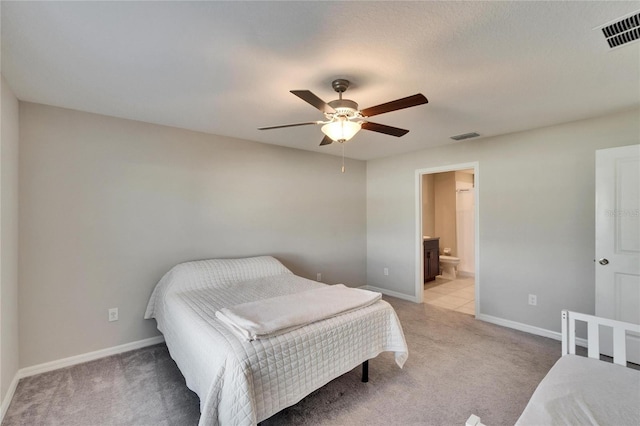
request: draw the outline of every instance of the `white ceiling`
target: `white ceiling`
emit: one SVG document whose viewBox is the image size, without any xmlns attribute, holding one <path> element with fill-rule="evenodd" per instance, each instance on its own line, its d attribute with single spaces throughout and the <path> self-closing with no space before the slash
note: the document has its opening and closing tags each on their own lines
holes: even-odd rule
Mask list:
<svg viewBox="0 0 640 426">
<path fill-rule="evenodd" d="M 640 2 L 228 2 L 1 2 L 2 71 L 18 99 L 337 155 L 341 153 L 339 144 L 318 147 L 322 134 L 318 125 L 259 132 L 258 127 L 323 119 L 320 112 L 288 92 L 293 89 L 309 89 L 327 102 L 337 97 L 329 85 L 336 76 L 353 81 L 345 97 L 355 100 L 363 108 L 421 92 L 429 99 L 429 104 L 374 117 L 376 122 L 411 130 L 402 139 L 363 130 L 345 146 L 347 158 L 373 159 L 451 143 L 450 136 L 473 131 L 490 136 L 596 116 L 640 105 L 640 42 L 610 51 L 598 26 L 640 9 Z"/>
</svg>

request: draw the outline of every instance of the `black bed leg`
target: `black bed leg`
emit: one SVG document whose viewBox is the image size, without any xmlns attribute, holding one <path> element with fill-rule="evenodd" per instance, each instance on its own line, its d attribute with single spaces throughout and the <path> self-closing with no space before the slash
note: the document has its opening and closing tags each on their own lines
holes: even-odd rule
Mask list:
<svg viewBox="0 0 640 426">
<path fill-rule="evenodd" d="M 368 366 L 369 368 L 368 360 L 367 360 L 363 362 L 362 367 L 362 377 L 361 381 L 364 383 L 368 382 L 369 378 L 368 377 Z"/>
</svg>

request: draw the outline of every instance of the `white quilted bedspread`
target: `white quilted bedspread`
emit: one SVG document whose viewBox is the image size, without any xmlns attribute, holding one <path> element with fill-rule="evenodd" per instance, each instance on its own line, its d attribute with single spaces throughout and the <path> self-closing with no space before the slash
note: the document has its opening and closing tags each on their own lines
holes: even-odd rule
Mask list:
<svg viewBox="0 0 640 426">
<path fill-rule="evenodd" d="M 152 294 L 145 316 L 157 320 L 159 330 L 163 333 L 171 355 L 184 375 L 188 387 L 199 395 L 201 412 L 200 425 L 250 425 L 266 419 L 284 408 L 294 404 L 313 391 L 383 351 L 394 351 L 397 364 L 402 367 L 408 353 L 401 326 L 394 310 L 387 302 L 380 301 L 370 306 L 309 325 L 269 339 L 252 341 L 242 340 L 214 316 L 218 309 L 248 302 L 316 288 L 324 285 L 295 275 L 274 258 L 265 256 L 245 259 L 216 259 L 184 263 L 176 266 L 163 277 Z"/>
</svg>

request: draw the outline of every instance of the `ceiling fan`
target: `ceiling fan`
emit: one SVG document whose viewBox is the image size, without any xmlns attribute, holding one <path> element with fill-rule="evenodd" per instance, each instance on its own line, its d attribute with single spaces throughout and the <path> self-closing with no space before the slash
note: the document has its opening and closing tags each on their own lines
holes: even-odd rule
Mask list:
<svg viewBox="0 0 640 426">
<path fill-rule="evenodd" d="M 417 94 L 378 105 L 360 110 L 357 103 L 352 100 L 342 98 L 342 94 L 346 91 L 351 83 L 345 79 L 337 79 L 332 82 L 332 87 L 339 95 L 338 99 L 326 103 L 310 91 L 306 90 L 293 90 L 289 91 L 325 114 L 325 120 L 258 128 L 263 130 L 310 125 L 322 125 L 321 131 L 326 135 L 321 141 L 320 146 L 336 142 L 343 143 L 351 139 L 361 129 L 367 130 L 399 137 L 404 135 L 410 131 L 408 130 L 372 122 L 367 118 L 377 115 L 428 103 L 427 98 L 421 94 Z"/>
</svg>

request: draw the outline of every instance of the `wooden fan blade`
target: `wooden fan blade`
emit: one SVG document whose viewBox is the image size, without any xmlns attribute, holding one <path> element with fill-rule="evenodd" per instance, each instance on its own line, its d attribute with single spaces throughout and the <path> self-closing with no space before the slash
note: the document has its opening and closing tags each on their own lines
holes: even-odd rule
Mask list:
<svg viewBox="0 0 640 426">
<path fill-rule="evenodd" d="M 361 126 L 362 129 L 368 130 L 372 131 L 386 134 L 398 137 L 400 137 L 408 133 L 409 130 L 399 128 L 370 122 L 364 122 Z"/>
<path fill-rule="evenodd" d="M 322 123 L 321 121 L 315 121 L 311 122 L 307 122 L 291 124 L 282 125 L 266 127 L 258 128 L 258 130 L 265 130 L 283 128 L 300 126 L 309 125 L 314 125 Z"/>
<path fill-rule="evenodd" d="M 320 146 L 327 145 L 333 143 L 333 141 L 329 136 L 325 136 L 322 141 L 321 140 Z"/>
<path fill-rule="evenodd" d="M 417 94 L 411 96 L 364 109 L 360 111 L 364 117 L 368 117 L 416 106 L 428 103 L 427 98 L 421 94 Z"/>
<path fill-rule="evenodd" d="M 290 92 L 319 110 L 324 113 L 333 113 L 336 111 L 332 107 L 325 103 L 325 102 L 310 91 L 306 90 L 291 90 Z"/>
</svg>

